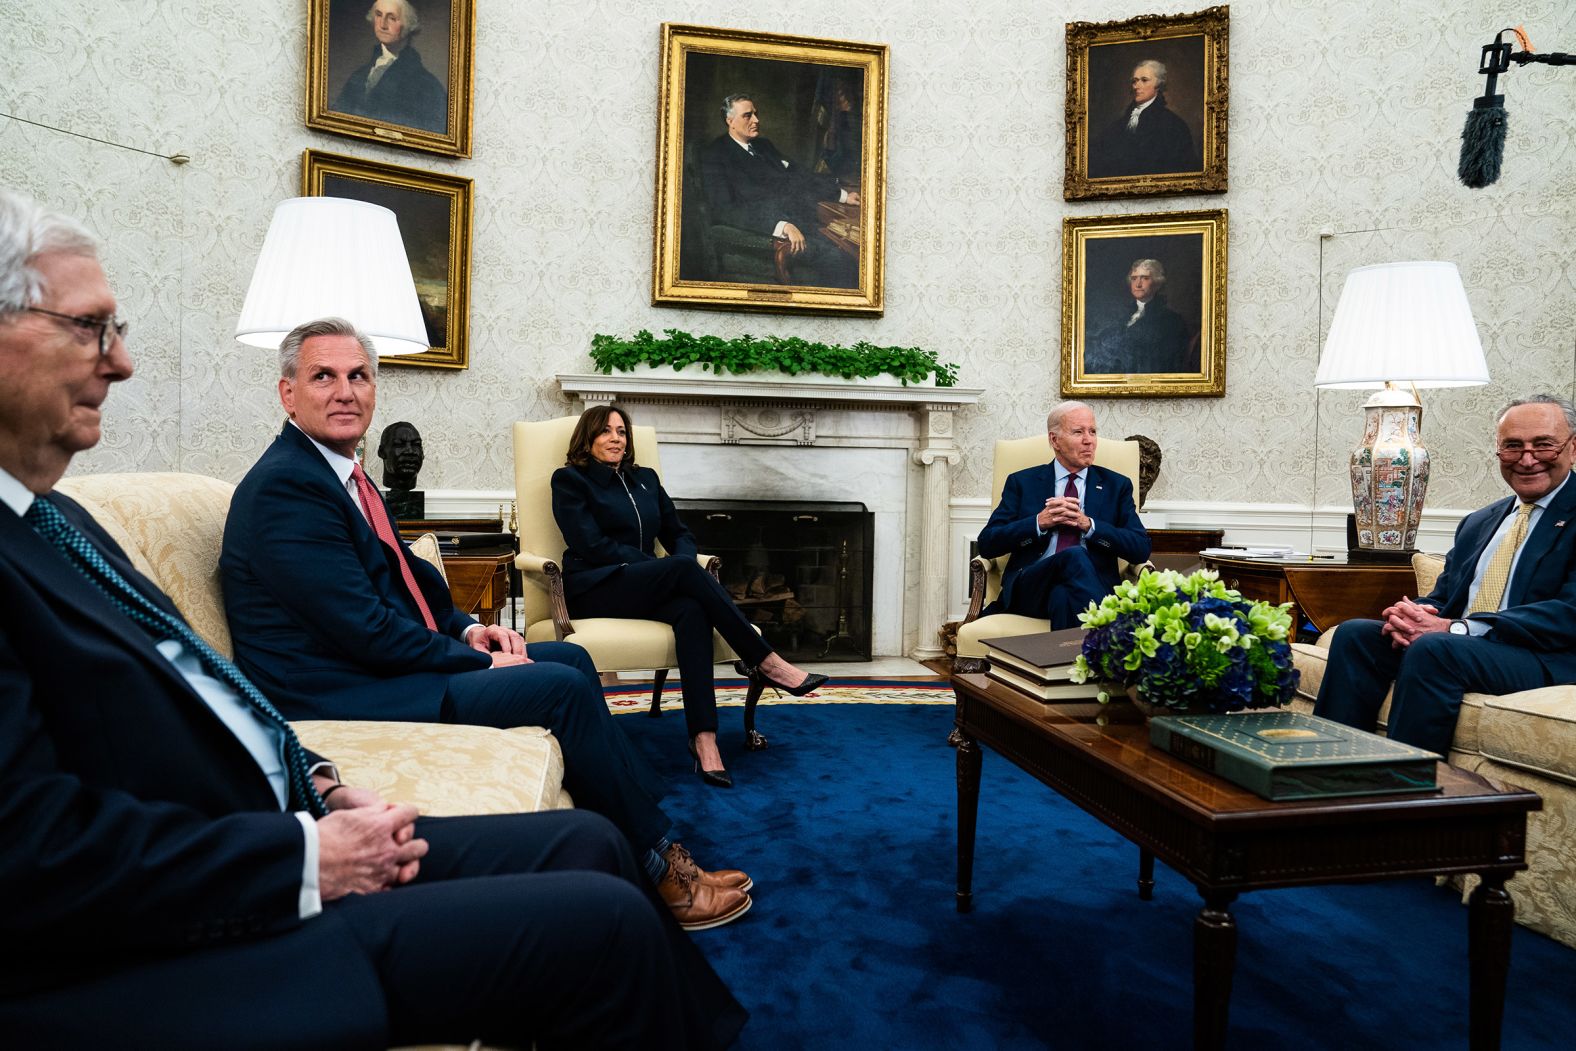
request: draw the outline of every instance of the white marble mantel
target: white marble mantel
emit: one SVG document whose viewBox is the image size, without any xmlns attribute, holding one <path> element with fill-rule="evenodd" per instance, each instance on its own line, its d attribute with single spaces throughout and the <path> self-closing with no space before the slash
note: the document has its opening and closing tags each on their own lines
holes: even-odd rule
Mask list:
<svg viewBox="0 0 1576 1051">
<path fill-rule="evenodd" d="M 646 368 L 611 374 L 559 374 L 560 389 L 585 405 L 624 403 L 637 423 L 657 427 L 665 486 L 675 498 L 845 500 L 863 502 L 875 515 L 874 651 L 879 655 L 908 654 L 920 660 L 941 655 L 938 633 L 947 611 L 951 468 L 958 458 L 953 415 L 961 407 L 977 403 L 981 388 L 904 384 L 888 376 L 851 380 L 819 375 L 715 374 L 692 366 L 682 371 Z"/>
</svg>

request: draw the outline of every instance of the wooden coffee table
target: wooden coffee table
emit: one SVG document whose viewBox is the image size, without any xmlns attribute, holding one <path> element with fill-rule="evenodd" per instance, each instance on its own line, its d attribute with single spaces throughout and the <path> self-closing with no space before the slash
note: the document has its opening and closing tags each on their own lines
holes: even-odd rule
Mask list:
<svg viewBox="0 0 1576 1051">
<path fill-rule="evenodd" d="M 1514 910 L 1503 884 L 1525 866 L 1526 814 L 1543 806 L 1538 795 L 1442 764 L 1437 768 L 1441 792 L 1273 803 L 1148 745 L 1148 728 L 1127 703 L 1046 705 L 977 674 L 952 678 L 957 700 L 958 871 L 957 909 L 965 913 L 972 907 L 972 871 L 981 771 L 981 744 L 985 744 L 1140 847 L 1139 894 L 1147 900 L 1153 891 L 1153 860 L 1158 857 L 1193 883 L 1205 902 L 1194 924 L 1194 1047 L 1214 1049 L 1224 1046 L 1237 930 L 1229 906 L 1238 894 L 1251 890 L 1441 874 L 1476 873 L 1482 877 L 1469 906 L 1470 1047 L 1498 1048 Z"/>
</svg>

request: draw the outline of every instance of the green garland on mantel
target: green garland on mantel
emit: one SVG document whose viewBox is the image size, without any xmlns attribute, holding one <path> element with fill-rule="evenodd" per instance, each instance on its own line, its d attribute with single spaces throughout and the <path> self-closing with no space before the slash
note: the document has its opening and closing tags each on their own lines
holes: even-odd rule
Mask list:
<svg viewBox="0 0 1576 1051">
<path fill-rule="evenodd" d="M 642 329 L 630 341 L 599 333 L 592 338 L 591 356 L 596 369 L 605 374 L 639 365 L 683 367 L 694 363 L 712 371 L 740 374 L 774 370 L 792 375 L 816 373 L 848 379 L 890 374 L 904 384 L 925 382 L 933 373 L 937 387 L 952 387 L 957 382 L 957 365 L 941 363 L 934 352 L 912 347 L 878 347 L 862 340 L 850 347 L 812 342 L 796 337 L 756 337 L 745 335 L 731 339 L 714 336 L 697 336 L 670 328 L 661 339 Z"/>
</svg>

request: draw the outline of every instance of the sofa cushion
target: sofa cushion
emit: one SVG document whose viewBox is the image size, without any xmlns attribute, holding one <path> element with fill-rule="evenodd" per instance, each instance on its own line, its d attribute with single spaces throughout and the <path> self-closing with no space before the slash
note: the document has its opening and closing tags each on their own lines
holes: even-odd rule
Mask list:
<svg viewBox="0 0 1576 1051">
<path fill-rule="evenodd" d="M 1415 578 L 1415 596 L 1425 596 L 1432 592 L 1445 564 L 1445 556 L 1420 552 L 1413 555 L 1411 560 Z"/>
<path fill-rule="evenodd" d="M 574 630 L 563 641 L 580 645 L 590 653 L 599 670 L 664 669 L 675 667 L 677 663 L 674 636 L 670 626 L 659 621 L 615 618 L 572 618 Z M 548 642 L 555 640 L 555 626 L 550 618 L 530 623 L 525 633 L 527 643 Z M 713 661 L 720 663 L 734 660 L 737 656 L 722 638 L 713 631 Z M 616 660 L 605 662 L 598 656 L 616 655 Z"/>
<path fill-rule="evenodd" d="M 225 615 L 218 565 L 223 530 L 234 488 L 230 483 L 192 473 L 150 473 L 85 475 L 62 479 L 57 488 L 79 502 L 126 552 L 135 566 L 167 594 L 194 630 L 220 654 L 234 655 Z"/>
<path fill-rule="evenodd" d="M 1549 777 L 1576 785 L 1576 686 L 1558 685 L 1500 696 L 1484 697 L 1481 748 L 1483 754 L 1503 764 L 1528 769 Z"/>
<path fill-rule="evenodd" d="M 335 762 L 345 783 L 374 790 L 390 801 L 414 805 L 424 814 L 434 816 L 526 812 L 571 807 L 568 794 L 562 791 L 563 763 L 558 741 L 542 727 L 519 727 L 502 732 L 490 727 L 427 723 L 307 720 L 292 724 L 305 747 Z"/>
</svg>

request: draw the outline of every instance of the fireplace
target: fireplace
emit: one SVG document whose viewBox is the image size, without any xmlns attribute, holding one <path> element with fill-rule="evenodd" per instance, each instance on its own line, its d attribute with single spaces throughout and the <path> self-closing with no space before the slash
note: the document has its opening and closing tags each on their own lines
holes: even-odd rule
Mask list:
<svg viewBox="0 0 1576 1051">
<path fill-rule="evenodd" d="M 880 656 L 907 654 L 923 659 L 941 655 L 937 631 L 945 617 L 950 560 L 949 506 L 951 469 L 959 455 L 953 436 L 953 412 L 978 400 L 981 389 L 903 384 L 889 377 L 848 381 L 833 378 L 718 374 L 692 366 L 685 371 L 640 369 L 630 373 L 558 375 L 561 390 L 587 405 L 619 402 L 629 407 L 636 423 L 656 427 L 664 486 L 675 499 L 719 502 L 748 500 L 860 503 L 873 518 L 873 538 L 867 542 L 867 569 L 851 576 L 851 588 L 864 588 L 859 609 L 868 611 L 870 640 L 865 651 Z M 704 519 L 686 511 L 686 524 L 693 529 Z M 839 657 L 838 639 L 828 657 Z"/>
<path fill-rule="evenodd" d="M 675 499 L 675 503 L 686 525 L 695 534 L 700 552 L 721 558 L 720 579 L 741 609 L 778 653 L 791 661 L 871 659 L 875 516 L 862 503 Z"/>
</svg>

